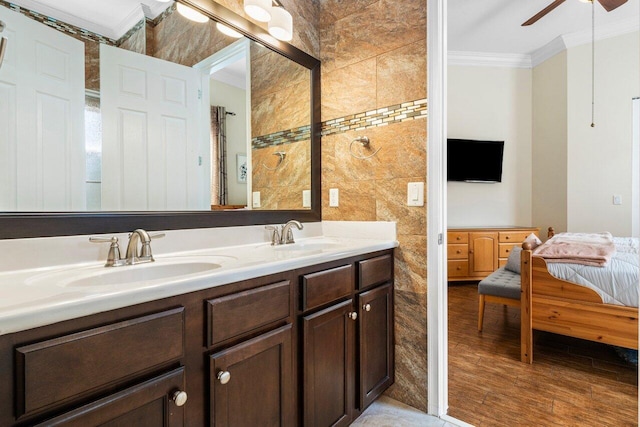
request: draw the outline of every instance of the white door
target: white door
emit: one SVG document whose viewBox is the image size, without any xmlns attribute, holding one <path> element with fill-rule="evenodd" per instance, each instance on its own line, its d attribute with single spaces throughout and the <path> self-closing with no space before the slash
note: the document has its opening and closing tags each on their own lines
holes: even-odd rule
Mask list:
<svg viewBox="0 0 640 427">
<path fill-rule="evenodd" d="M 84 44 L 79 41 L 3 7 L 0 7 L 0 19 L 8 25 L 2 35 L 8 38 L 7 51 L 0 72 L 0 211 L 64 211 L 85 209 L 84 87 Z"/>
<path fill-rule="evenodd" d="M 103 130 L 102 161 L 102 209 L 135 211 L 162 210 L 210 209 L 209 113 L 208 100 L 202 94 L 208 94 L 208 79 L 198 70 L 117 48 L 100 45 L 100 60 L 101 107 Z"/>
</svg>

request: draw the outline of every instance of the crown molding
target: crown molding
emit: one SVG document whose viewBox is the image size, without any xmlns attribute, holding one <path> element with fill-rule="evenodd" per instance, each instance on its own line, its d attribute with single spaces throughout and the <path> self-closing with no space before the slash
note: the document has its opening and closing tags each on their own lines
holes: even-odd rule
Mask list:
<svg viewBox="0 0 640 427">
<path fill-rule="evenodd" d="M 530 55 L 524 54 L 508 54 L 481 52 L 448 51 L 448 66 L 471 66 L 494 67 L 519 68 L 532 68 Z"/>
<path fill-rule="evenodd" d="M 504 54 L 481 52 L 474 52 L 452 51 L 448 52 L 448 65 L 523 68 L 534 68 L 557 54 L 570 48 L 590 43 L 592 37 L 591 30 L 587 30 L 559 36 L 530 54 Z M 640 23 L 637 17 L 627 17 L 613 24 L 603 25 L 599 27 L 596 21 L 595 41 L 598 41 L 631 33 L 640 30 Z"/>
</svg>

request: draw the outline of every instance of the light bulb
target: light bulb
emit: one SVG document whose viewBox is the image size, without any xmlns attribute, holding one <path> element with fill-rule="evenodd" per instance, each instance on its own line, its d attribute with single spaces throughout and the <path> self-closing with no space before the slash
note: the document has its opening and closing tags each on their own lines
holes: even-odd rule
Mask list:
<svg viewBox="0 0 640 427">
<path fill-rule="evenodd" d="M 209 21 L 209 18 L 203 14 L 197 11 L 192 8 L 181 3 L 177 3 L 177 11 L 184 17 L 193 21 L 201 23 L 205 23 Z"/>
<path fill-rule="evenodd" d="M 244 10 L 249 16 L 257 21 L 262 22 L 269 22 L 272 18 L 271 10 L 272 0 L 244 0 Z"/>
<path fill-rule="evenodd" d="M 268 24 L 268 30 L 270 34 L 278 40 L 287 41 L 291 41 L 293 37 L 293 23 L 291 14 L 281 7 L 273 7 L 271 11 L 272 19 Z"/>
</svg>

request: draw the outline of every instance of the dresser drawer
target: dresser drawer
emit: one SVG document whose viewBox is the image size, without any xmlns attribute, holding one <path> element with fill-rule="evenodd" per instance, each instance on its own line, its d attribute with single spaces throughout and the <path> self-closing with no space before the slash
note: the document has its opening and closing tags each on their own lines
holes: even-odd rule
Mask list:
<svg viewBox="0 0 640 427">
<path fill-rule="evenodd" d="M 499 243 L 510 243 L 519 244 L 523 242 L 526 238 L 533 231 L 529 230 L 530 231 L 517 231 L 499 232 Z"/>
<path fill-rule="evenodd" d="M 463 277 L 468 276 L 468 260 L 448 260 L 448 277 Z"/>
<path fill-rule="evenodd" d="M 306 310 L 314 308 L 350 295 L 353 289 L 353 269 L 351 265 L 346 265 L 339 267 L 314 273 L 304 275 L 302 278 L 302 309 Z"/>
<path fill-rule="evenodd" d="M 290 282 L 287 280 L 218 298 L 207 300 L 207 313 L 208 347 L 225 341 L 257 330 L 265 326 L 281 321 L 287 321 L 291 314 Z"/>
<path fill-rule="evenodd" d="M 393 276 L 393 261 L 391 255 L 384 255 L 378 257 L 358 262 L 359 278 L 359 289 L 363 289 L 368 287 L 386 282 L 391 280 Z"/>
<path fill-rule="evenodd" d="M 448 232 L 447 235 L 447 243 L 449 244 L 468 243 L 468 233 L 466 232 Z"/>
<path fill-rule="evenodd" d="M 452 260 L 457 259 L 468 259 L 468 244 L 447 244 L 447 258 Z"/>
<path fill-rule="evenodd" d="M 16 395 L 18 415 L 36 413 L 92 394 L 131 380 L 154 369 L 178 360 L 184 355 L 184 307 L 174 309 L 76 333 L 16 348 L 16 364 L 17 386 Z"/>
<path fill-rule="evenodd" d="M 519 245 L 519 243 L 514 244 L 510 244 L 500 243 L 499 246 L 499 258 L 508 258 L 513 248 Z"/>
</svg>

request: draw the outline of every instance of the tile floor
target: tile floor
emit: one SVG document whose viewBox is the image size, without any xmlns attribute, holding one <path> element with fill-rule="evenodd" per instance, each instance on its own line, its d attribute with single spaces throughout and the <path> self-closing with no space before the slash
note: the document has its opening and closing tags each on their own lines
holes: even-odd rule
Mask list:
<svg viewBox="0 0 640 427">
<path fill-rule="evenodd" d="M 455 427 L 455 425 L 444 421 L 438 418 L 426 414 L 416 409 L 390 398 L 385 396 L 381 396 L 350 426 L 355 427 Z"/>
</svg>

